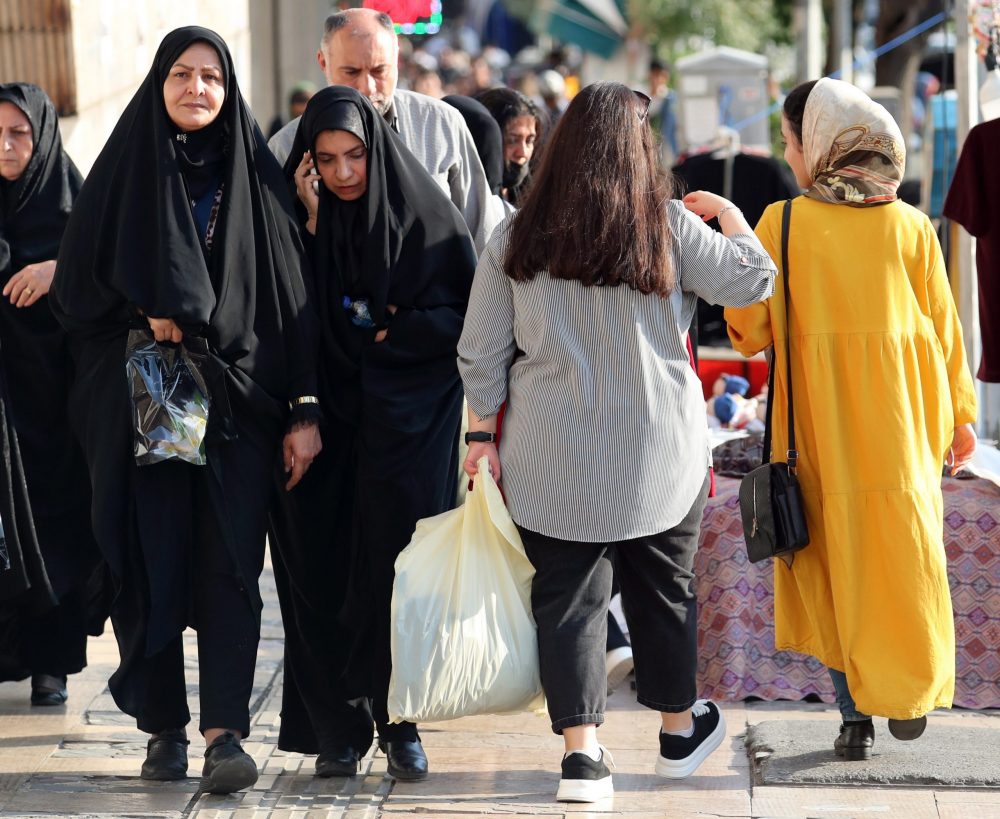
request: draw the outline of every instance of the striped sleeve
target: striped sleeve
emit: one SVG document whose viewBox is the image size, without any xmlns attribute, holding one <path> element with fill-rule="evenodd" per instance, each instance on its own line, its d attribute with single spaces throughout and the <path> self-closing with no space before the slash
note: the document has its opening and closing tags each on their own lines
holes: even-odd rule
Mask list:
<svg viewBox="0 0 1000 819">
<path fill-rule="evenodd" d="M 507 223 L 497 229 L 479 260 L 474 279 L 462 334 L 458 346 L 458 365 L 470 409 L 481 418 L 489 418 L 497 413 L 507 397 L 508 371 L 515 352 L 513 328 L 514 315 L 512 282 L 503 270 L 502 261 L 507 243 Z"/>
<path fill-rule="evenodd" d="M 762 301 L 772 295 L 777 268 L 755 235 L 745 234 L 728 237 L 711 229 L 678 201 L 670 204 L 671 224 L 680 258 L 680 280 L 683 290 L 693 292 L 707 302 L 728 307 L 741 307 Z"/>
</svg>

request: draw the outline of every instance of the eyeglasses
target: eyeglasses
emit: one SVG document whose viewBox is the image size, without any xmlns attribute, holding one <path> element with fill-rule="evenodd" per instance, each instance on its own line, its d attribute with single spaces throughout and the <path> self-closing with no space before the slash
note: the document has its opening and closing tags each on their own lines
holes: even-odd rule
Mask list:
<svg viewBox="0 0 1000 819">
<path fill-rule="evenodd" d="M 633 93 L 637 99 L 639 107 L 637 113 L 640 123 L 646 120 L 651 102 L 651 98 L 643 92 L 637 90 L 633 90 Z"/>
</svg>

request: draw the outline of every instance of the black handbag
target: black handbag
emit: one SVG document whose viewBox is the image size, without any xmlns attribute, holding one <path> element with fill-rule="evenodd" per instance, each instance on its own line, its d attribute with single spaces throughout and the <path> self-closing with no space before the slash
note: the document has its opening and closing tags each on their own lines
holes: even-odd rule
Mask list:
<svg viewBox="0 0 1000 819">
<path fill-rule="evenodd" d="M 792 201 L 788 199 L 784 206 L 782 222 L 782 277 L 785 301 L 788 442 L 787 462 L 772 462 L 772 421 L 776 356 L 772 356 L 768 382 L 769 389 L 763 446 L 762 465 L 747 473 L 742 479 L 739 492 L 739 504 L 749 560 L 759 562 L 772 557 L 779 557 L 790 567 L 794 558 L 794 553 L 808 545 L 809 539 L 801 491 L 796 475 L 798 454 L 795 443 L 794 418 L 789 336 L 789 307 L 790 303 L 788 245 Z"/>
</svg>

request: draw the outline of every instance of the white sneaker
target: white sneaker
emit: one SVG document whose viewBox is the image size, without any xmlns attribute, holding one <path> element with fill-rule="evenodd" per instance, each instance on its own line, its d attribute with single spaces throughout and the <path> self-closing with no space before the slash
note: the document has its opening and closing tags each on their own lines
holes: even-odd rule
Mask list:
<svg viewBox="0 0 1000 819">
<path fill-rule="evenodd" d="M 722 714 L 714 702 L 707 700 L 698 700 L 692 708 L 694 732 L 690 738 L 659 732 L 660 751 L 654 768 L 657 775 L 672 779 L 682 779 L 692 775 L 709 754 L 720 746 L 726 735 L 726 724 Z"/>
<path fill-rule="evenodd" d="M 609 694 L 613 692 L 626 678 L 634 668 L 633 652 L 630 646 L 624 646 L 607 652 L 606 660 L 607 689 Z"/>
<path fill-rule="evenodd" d="M 565 755 L 561 763 L 562 773 L 556 797 L 557 801 L 590 803 L 603 799 L 613 797 L 613 785 L 610 771 L 605 763 L 605 755 L 610 761 L 610 754 L 602 747 L 601 759 L 595 760 L 585 752 L 577 751 Z"/>
</svg>

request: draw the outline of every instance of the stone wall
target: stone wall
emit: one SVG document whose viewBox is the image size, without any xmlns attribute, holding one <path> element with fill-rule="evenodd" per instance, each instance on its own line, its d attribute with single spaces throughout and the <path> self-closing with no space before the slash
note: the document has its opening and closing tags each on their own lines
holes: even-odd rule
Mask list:
<svg viewBox="0 0 1000 819">
<path fill-rule="evenodd" d="M 61 125 L 66 148 L 83 173 L 87 173 L 121 114 L 150 68 L 156 50 L 163 37 L 174 28 L 195 24 L 214 29 L 225 39 L 233 55 L 242 91 L 248 99 L 252 99 L 250 6 L 262 0 L 72 0 L 71 19 L 77 94 L 77 116 L 62 118 Z"/>
</svg>

